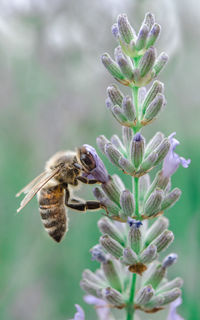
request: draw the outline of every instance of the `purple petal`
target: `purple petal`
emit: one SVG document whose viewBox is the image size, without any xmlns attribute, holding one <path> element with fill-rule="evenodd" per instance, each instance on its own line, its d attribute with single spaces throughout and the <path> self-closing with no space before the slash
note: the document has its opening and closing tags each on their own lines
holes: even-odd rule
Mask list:
<svg viewBox="0 0 200 320">
<path fill-rule="evenodd" d="M 96 314 L 97 312 L 98 318 L 100 320 L 110 320 L 112 319 L 110 313 L 110 309 L 108 308 L 108 304 L 103 300 L 95 297 L 91 295 L 85 295 L 84 298 L 85 302 L 89 304 L 95 305 L 96 309 Z"/>
<path fill-rule="evenodd" d="M 180 161 L 181 165 L 185 168 L 188 168 L 189 164 L 191 163 L 191 159 L 186 160 L 185 158 L 181 157 L 180 156 Z"/>
<path fill-rule="evenodd" d="M 177 314 L 176 309 L 177 307 L 181 305 L 182 301 L 182 300 L 180 297 L 178 298 L 173 302 L 170 304 L 170 308 L 169 313 L 167 319 L 168 320 L 184 320 L 181 316 Z"/>
<path fill-rule="evenodd" d="M 165 177 L 169 177 L 173 175 L 178 168 L 180 164 L 185 168 L 187 168 L 189 165 L 191 161 L 190 159 L 186 160 L 185 158 L 181 157 L 177 154 L 174 151 L 176 147 L 176 146 L 180 144 L 178 140 L 173 137 L 177 134 L 174 132 L 168 137 L 171 145 L 167 155 L 166 156 L 163 163 L 163 174 Z"/>
<path fill-rule="evenodd" d="M 88 173 L 90 174 L 84 174 L 84 176 L 86 176 L 90 179 L 94 179 L 99 181 L 103 183 L 104 183 L 108 182 L 109 178 L 108 172 L 107 171 L 104 165 L 104 164 L 98 155 L 96 151 L 92 146 L 85 144 L 84 146 L 88 152 L 92 155 L 95 161 L 96 165 L 96 167 L 92 170 Z"/>
<path fill-rule="evenodd" d="M 75 304 L 75 306 L 77 310 L 77 312 L 75 314 L 73 319 L 70 320 L 85 320 L 85 315 L 83 309 L 77 304 Z"/>
</svg>

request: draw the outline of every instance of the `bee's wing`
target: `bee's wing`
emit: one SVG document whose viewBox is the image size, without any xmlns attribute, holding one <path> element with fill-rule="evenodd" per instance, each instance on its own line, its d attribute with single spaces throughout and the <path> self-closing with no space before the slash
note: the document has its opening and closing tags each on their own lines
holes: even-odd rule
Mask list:
<svg viewBox="0 0 200 320">
<path fill-rule="evenodd" d="M 37 182 L 38 182 L 46 175 L 47 171 L 45 171 L 43 172 L 34 179 L 27 185 L 16 194 L 16 197 L 19 197 L 22 193 L 27 194 L 34 186 Z"/>
<path fill-rule="evenodd" d="M 33 185 L 32 189 L 29 190 L 27 194 L 22 201 L 21 200 L 20 206 L 17 210 L 17 212 L 21 211 L 28 203 L 38 192 L 47 182 L 51 179 L 60 171 L 61 167 L 58 167 L 54 169 L 51 171 L 45 171 L 43 176 L 42 174 L 38 177 L 37 182 L 35 185 Z M 34 179 L 27 187 L 32 183 L 36 181 L 36 179 Z M 26 188 L 25 186 L 24 190 Z M 39 178 L 40 176 L 40 180 Z"/>
</svg>

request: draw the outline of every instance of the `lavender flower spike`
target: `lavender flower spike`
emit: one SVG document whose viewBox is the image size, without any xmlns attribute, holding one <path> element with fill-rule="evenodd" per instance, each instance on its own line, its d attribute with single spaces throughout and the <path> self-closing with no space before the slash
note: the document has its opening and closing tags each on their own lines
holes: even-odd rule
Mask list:
<svg viewBox="0 0 200 320">
<path fill-rule="evenodd" d="M 97 180 L 103 183 L 104 183 L 108 182 L 109 178 L 109 176 L 104 164 L 98 155 L 96 151 L 92 146 L 85 144 L 83 146 L 86 150 L 92 157 L 95 163 L 95 168 L 87 173 L 82 174 L 88 178 L 88 179 L 92 179 Z"/>
<path fill-rule="evenodd" d="M 85 320 L 85 315 L 83 309 L 77 304 L 75 304 L 75 306 L 77 310 L 77 312 L 75 314 L 73 319 L 70 320 Z"/>
<path fill-rule="evenodd" d="M 169 138 L 170 144 L 170 148 L 167 155 L 166 156 L 163 163 L 163 167 L 162 171 L 164 176 L 167 177 L 169 177 L 173 175 L 178 168 L 180 164 L 185 168 L 187 168 L 189 165 L 191 161 L 190 159 L 186 160 L 185 158 L 181 157 L 177 154 L 174 151 L 176 147 L 176 146 L 180 144 L 178 140 L 173 137 L 176 135 L 176 132 L 174 132 L 167 138 Z"/>
</svg>

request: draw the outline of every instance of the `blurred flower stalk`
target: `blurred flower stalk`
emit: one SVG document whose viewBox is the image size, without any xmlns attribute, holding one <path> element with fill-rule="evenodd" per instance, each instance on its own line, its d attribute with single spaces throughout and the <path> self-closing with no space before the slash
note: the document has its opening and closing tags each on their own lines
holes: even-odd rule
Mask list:
<svg viewBox="0 0 200 320">
<path fill-rule="evenodd" d="M 146 313 L 156 313 L 181 296 L 182 279 L 178 277 L 172 280 L 168 280 L 167 271 L 177 260 L 177 254 L 171 252 L 161 261 L 158 255 L 167 249 L 174 239 L 174 233 L 168 229 L 169 225 L 168 219 L 163 216 L 164 211 L 174 205 L 181 195 L 181 191 L 178 187 L 171 190 L 171 177 L 181 164 L 184 168 L 188 167 L 190 160 L 186 160 L 175 153 L 175 149 L 179 142 L 175 138 L 175 132 L 168 137 L 158 131 L 148 143 L 141 133 L 142 128 L 155 120 L 166 104 L 164 93 L 164 84 L 156 79 L 168 61 L 168 57 L 166 53 L 157 54 L 154 44 L 159 36 L 161 28 L 155 21 L 154 17 L 151 13 L 147 13 L 137 35 L 130 24 L 125 14 L 118 15 L 117 23 L 112 26 L 112 31 L 118 43 L 114 53 L 114 60 L 108 53 L 102 54 L 102 62 L 111 75 L 121 84 L 130 87 L 131 95 L 125 96 L 116 85 L 110 85 L 107 89 L 107 95 L 106 104 L 111 113 L 121 126 L 122 130 L 122 140 L 115 133 L 110 140 L 103 135 L 97 138 L 98 147 L 111 163 L 130 177 L 133 186 L 132 190 L 128 190 L 117 174 L 110 176 L 94 149 L 87 145 L 89 151 L 93 156 L 96 162 L 95 172 L 90 172 L 90 178 L 101 180 L 101 186 L 94 188 L 94 195 L 106 209 L 105 216 L 99 220 L 98 225 L 99 229 L 102 234 L 98 244 L 91 249 L 92 258 L 100 262 L 100 268 L 95 272 L 85 270 L 82 276 L 81 287 L 87 294 L 85 299 L 89 304 L 95 304 L 99 319 L 115 319 L 113 310 L 124 309 L 124 320 L 134 320 L 135 310 L 140 310 Z M 150 179 L 149 172 L 161 164 L 161 168 L 156 174 L 154 179 Z M 84 313 L 81 312 L 82 316 L 74 319 L 84 319 Z"/>
</svg>

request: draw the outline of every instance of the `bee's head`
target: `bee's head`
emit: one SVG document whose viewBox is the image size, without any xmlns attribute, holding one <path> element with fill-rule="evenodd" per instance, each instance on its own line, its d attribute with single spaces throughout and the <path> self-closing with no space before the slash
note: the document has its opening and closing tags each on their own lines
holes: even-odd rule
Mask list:
<svg viewBox="0 0 200 320">
<path fill-rule="evenodd" d="M 96 151 L 92 146 L 86 144 L 82 146 L 82 147 L 78 149 L 77 157 L 79 162 L 82 166 L 83 175 L 89 179 L 96 180 L 102 183 L 104 183 L 108 181 L 109 180 L 109 176 L 104 164 L 98 155 Z"/>
</svg>

